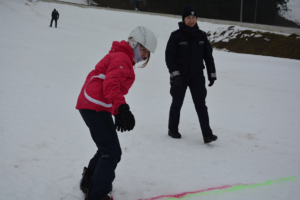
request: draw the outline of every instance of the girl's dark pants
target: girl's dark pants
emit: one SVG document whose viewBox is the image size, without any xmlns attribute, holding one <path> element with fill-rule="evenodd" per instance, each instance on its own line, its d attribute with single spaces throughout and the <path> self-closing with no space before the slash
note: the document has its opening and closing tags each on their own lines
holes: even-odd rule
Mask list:
<svg viewBox="0 0 300 200">
<path fill-rule="evenodd" d="M 112 189 L 112 183 L 115 177 L 115 170 L 119 161 L 120 161 L 122 152 L 117 134 L 111 114 L 108 112 L 103 111 L 99 112 L 92 110 L 87 110 L 83 109 L 79 110 L 81 115 L 89 129 L 91 134 L 91 136 L 96 145 L 98 149 L 96 153 L 89 163 L 88 167 L 89 171 L 94 171 L 91 180 L 91 184 L 89 190 L 88 200 L 98 200 L 109 193 Z"/>
<path fill-rule="evenodd" d="M 177 133 L 180 119 L 180 112 L 184 99 L 187 87 L 189 87 L 195 107 L 198 117 L 203 136 L 205 135 L 212 134 L 212 131 L 209 124 L 209 118 L 206 104 L 205 100 L 207 92 L 205 85 L 205 78 L 202 74 L 201 76 L 193 79 L 181 78 L 183 79 L 183 83 L 182 87 L 180 87 L 171 82 L 171 86 L 170 93 L 172 97 L 172 103 L 170 108 L 169 119 L 169 130 Z"/>
</svg>

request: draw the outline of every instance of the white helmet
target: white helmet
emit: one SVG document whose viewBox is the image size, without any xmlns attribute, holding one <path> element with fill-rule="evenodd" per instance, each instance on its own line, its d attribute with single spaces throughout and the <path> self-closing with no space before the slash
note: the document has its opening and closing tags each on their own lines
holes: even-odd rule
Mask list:
<svg viewBox="0 0 300 200">
<path fill-rule="evenodd" d="M 133 38 L 134 38 L 134 40 L 142 45 L 146 48 L 151 52 L 154 53 L 157 46 L 157 41 L 156 37 L 153 32 L 149 29 L 145 27 L 140 26 L 136 28 L 130 33 L 128 39 Z"/>
</svg>

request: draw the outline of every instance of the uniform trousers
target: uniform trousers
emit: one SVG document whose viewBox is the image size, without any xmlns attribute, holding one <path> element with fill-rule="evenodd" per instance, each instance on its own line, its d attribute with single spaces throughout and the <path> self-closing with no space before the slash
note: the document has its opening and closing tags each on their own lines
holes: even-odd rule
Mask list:
<svg viewBox="0 0 300 200">
<path fill-rule="evenodd" d="M 207 135 L 212 134 L 212 131 L 209 124 L 209 118 L 205 98 L 206 100 L 207 92 L 205 85 L 205 79 L 204 74 L 200 76 L 192 79 L 182 77 L 183 83 L 182 88 L 174 84 L 171 78 L 171 86 L 170 93 L 172 97 L 172 101 L 169 114 L 169 122 L 168 127 L 171 132 L 177 132 L 179 124 L 180 118 L 180 114 L 181 108 L 183 104 L 187 88 L 189 87 L 192 97 L 194 104 L 198 117 L 203 136 Z"/>
</svg>

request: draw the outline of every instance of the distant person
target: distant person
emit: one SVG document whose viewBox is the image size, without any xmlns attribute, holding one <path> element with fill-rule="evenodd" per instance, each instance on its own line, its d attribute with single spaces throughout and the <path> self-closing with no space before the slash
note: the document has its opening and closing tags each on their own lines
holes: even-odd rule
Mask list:
<svg viewBox="0 0 300 200">
<path fill-rule="evenodd" d="M 85 167 L 79 188 L 86 194 L 86 200 L 110 200 L 109 194 L 112 190 L 112 183 L 115 177 L 115 170 L 121 159 L 122 153 L 116 129 L 121 132 L 126 131 L 131 131 L 135 126 L 135 118 L 131 111 L 129 106 L 125 100 L 124 94 L 126 95 L 134 82 L 135 78 L 134 64 L 141 62 L 146 62 L 142 65 L 145 67 L 148 63 L 150 58 L 150 52 L 154 53 L 157 45 L 157 40 L 153 32 L 145 27 L 139 26 L 130 33 L 127 41 L 114 41 L 109 52 L 95 67 L 87 76 L 78 98 L 76 107 L 79 111 L 85 123 L 89 129 L 91 136 L 97 147 L 97 151 L 89 163 L 87 168 Z M 112 116 L 116 119 L 114 123 Z"/>
<path fill-rule="evenodd" d="M 52 27 L 52 23 L 54 19 L 55 21 L 55 28 L 57 28 L 57 21 L 59 18 L 59 14 L 57 10 L 55 8 L 52 13 L 52 17 L 50 25 L 50 27 Z"/>
<path fill-rule="evenodd" d="M 139 11 L 139 0 L 135 0 L 135 10 L 138 11 Z"/>
<path fill-rule="evenodd" d="M 213 55 L 212 54 L 212 48 L 207 38 L 207 34 L 198 28 L 197 21 L 197 12 L 193 6 L 186 6 L 183 11 L 182 18 L 182 22 L 179 22 L 179 29 L 173 32 L 172 32 L 166 47 L 165 56 L 166 63 L 170 74 L 170 84 L 171 86 L 170 93 L 172 97 L 172 101 L 169 114 L 168 135 L 173 138 L 182 138 L 178 128 L 180 117 L 180 112 L 184 99 L 187 87 L 189 87 L 201 127 L 204 143 L 208 143 L 217 140 L 217 136 L 213 134 L 209 124 L 209 118 L 206 103 L 205 101 L 207 93 L 205 85 L 205 79 L 203 70 L 205 67 L 203 61 L 205 62 L 209 82 L 210 82 L 208 86 L 212 86 L 216 79 L 216 72 Z"/>
</svg>

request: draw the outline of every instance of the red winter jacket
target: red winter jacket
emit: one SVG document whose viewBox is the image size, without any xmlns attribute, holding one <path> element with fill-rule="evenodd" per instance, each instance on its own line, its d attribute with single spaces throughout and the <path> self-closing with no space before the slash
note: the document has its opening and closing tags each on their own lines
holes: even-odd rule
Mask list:
<svg viewBox="0 0 300 200">
<path fill-rule="evenodd" d="M 102 59 L 88 75 L 79 95 L 76 107 L 76 109 L 87 109 L 99 111 L 107 111 L 114 115 L 118 114 L 118 110 L 119 106 L 126 103 L 124 96 L 127 94 L 135 79 L 135 75 L 133 67 L 135 63 L 133 59 L 134 58 L 134 54 L 132 49 L 127 42 L 123 40 L 120 42 L 114 41 L 112 45 L 111 49 L 107 55 Z"/>
</svg>

